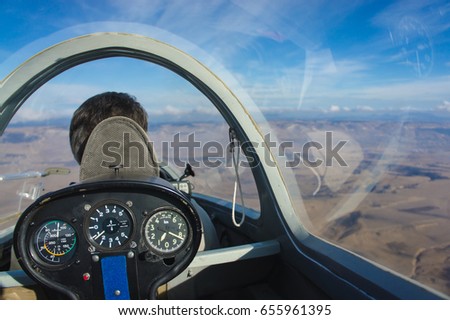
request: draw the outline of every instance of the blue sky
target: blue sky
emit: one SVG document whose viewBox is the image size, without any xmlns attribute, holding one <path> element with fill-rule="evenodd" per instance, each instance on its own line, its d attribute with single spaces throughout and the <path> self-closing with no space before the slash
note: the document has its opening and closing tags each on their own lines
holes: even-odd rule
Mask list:
<svg viewBox="0 0 450 320">
<path fill-rule="evenodd" d="M 196 57 L 220 76 L 232 76 L 231 87 L 245 93 L 264 113 L 299 112 L 312 109 L 330 113 L 355 111 L 370 112 L 378 110 L 423 110 L 450 112 L 450 5 L 445 1 L 280 1 L 177 1 L 111 0 L 91 1 L 87 0 L 57 1 L 18 0 L 0 2 L 0 77 L 5 77 L 19 63 L 48 46 L 75 36 L 98 31 L 118 31 L 140 33 L 172 44 Z M 183 116 L 188 110 L 209 113 L 211 105 L 186 83 L 161 68 L 122 59 L 112 59 L 79 67 L 58 77 L 38 91 L 28 103 L 26 112 L 20 113 L 23 118 L 65 113 L 69 115 L 79 103 L 93 94 L 106 90 L 130 91 L 155 114 L 166 113 Z"/>
</svg>

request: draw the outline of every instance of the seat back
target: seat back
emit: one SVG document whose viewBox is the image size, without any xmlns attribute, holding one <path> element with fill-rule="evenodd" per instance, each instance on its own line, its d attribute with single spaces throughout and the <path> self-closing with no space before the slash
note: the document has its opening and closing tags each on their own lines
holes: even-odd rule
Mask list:
<svg viewBox="0 0 450 320">
<path fill-rule="evenodd" d="M 121 177 L 130 177 L 137 176 L 142 177 L 159 176 L 159 169 L 153 146 L 148 137 L 147 133 L 134 121 L 129 118 L 120 116 L 116 116 L 104 120 L 97 125 L 92 132 L 86 144 L 80 166 L 80 181 L 84 181 L 88 179 L 98 178 L 110 176 L 114 174 L 120 174 Z"/>
</svg>

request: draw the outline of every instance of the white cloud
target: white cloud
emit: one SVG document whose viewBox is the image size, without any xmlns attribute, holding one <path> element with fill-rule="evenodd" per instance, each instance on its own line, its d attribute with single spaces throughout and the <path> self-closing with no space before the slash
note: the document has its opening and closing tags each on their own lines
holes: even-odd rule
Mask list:
<svg viewBox="0 0 450 320">
<path fill-rule="evenodd" d="M 111 5 L 116 9 L 114 12 L 117 17 L 126 18 L 131 21 L 141 22 L 147 20 L 145 19 L 153 18 L 159 13 L 166 10 L 165 9 L 167 6 L 167 2 L 163 0 L 155 0 L 150 3 L 146 0 L 134 0 L 131 4 L 120 0 L 110 0 Z"/>
<path fill-rule="evenodd" d="M 438 99 L 443 99 L 448 96 L 448 91 L 450 87 L 450 77 L 446 76 L 447 77 L 429 78 L 421 80 L 409 80 L 399 81 L 395 83 L 387 83 L 376 86 L 371 86 L 358 88 L 358 90 L 350 91 L 349 94 L 353 96 L 370 99 L 393 100 L 399 101 L 404 100 L 412 101 L 416 100 L 425 101 L 434 101 Z"/>
<path fill-rule="evenodd" d="M 450 84 L 450 76 L 442 76 L 444 77 L 427 78 L 419 79 L 415 78 L 409 79 L 399 79 L 395 81 L 389 81 L 376 83 L 370 82 L 366 83 L 362 81 L 348 84 L 339 86 L 337 83 L 331 81 L 315 82 L 308 90 L 306 99 L 309 104 L 344 104 L 348 106 L 369 105 L 373 108 L 384 107 L 382 108 L 396 107 L 403 105 L 410 105 L 416 107 L 430 107 L 439 103 L 439 101 L 448 100 Z"/>
<path fill-rule="evenodd" d="M 334 58 L 331 50 L 325 49 L 314 51 L 307 51 L 301 55 L 298 51 L 289 53 L 296 56 L 296 63 L 289 66 L 270 66 L 271 61 L 266 61 L 263 52 L 259 57 L 259 61 L 253 65 L 249 73 L 240 72 L 237 77 L 245 90 L 260 107 L 288 107 L 301 109 L 306 104 L 312 102 L 316 105 L 330 103 L 325 100 L 340 95 L 337 86 L 350 81 L 354 85 L 346 87 L 354 88 L 359 87 L 359 83 L 364 76 L 369 73 L 370 65 L 364 61 L 347 59 L 338 60 Z M 293 57 L 286 57 L 285 60 L 293 59 Z M 350 89 L 342 89 L 347 91 Z"/>
<path fill-rule="evenodd" d="M 370 66 L 365 62 L 361 60 L 353 59 L 355 60 L 345 59 L 344 60 L 340 60 L 336 61 L 336 71 L 340 77 L 345 77 L 349 75 L 355 76 L 356 75 L 365 75 L 370 68 Z"/>
<path fill-rule="evenodd" d="M 371 107 L 367 105 L 361 105 L 363 106 L 358 106 L 357 105 L 356 110 L 360 111 L 369 112 L 371 112 L 375 110 Z"/>
<path fill-rule="evenodd" d="M 103 91 L 101 88 L 89 85 L 56 83 L 47 83 L 33 94 L 21 107 L 12 120 L 12 122 L 40 121 L 67 117 L 71 117 L 75 109 L 88 98 Z"/>
<path fill-rule="evenodd" d="M 337 105 L 331 105 L 329 109 L 330 112 L 338 112 L 342 109 Z"/>
<path fill-rule="evenodd" d="M 107 14 L 111 20 L 141 22 L 142 30 L 136 27 L 136 33 L 154 36 L 157 28 L 188 40 L 179 47 L 190 53 L 196 53 L 196 45 L 232 70 L 232 75 L 238 78 L 243 90 L 262 108 L 269 108 L 274 111 L 283 108 L 291 109 L 303 105 L 317 105 L 328 106 L 335 103 L 336 108 L 330 107 L 329 112 L 348 111 L 366 103 L 372 105 L 372 100 L 382 101 L 387 106 L 393 102 L 407 100 L 428 100 L 434 102 L 448 98 L 449 79 L 442 77 L 438 79 L 429 78 L 422 81 L 407 79 L 401 82 L 373 84 L 365 79 L 375 77 L 371 60 L 365 54 L 369 49 L 359 52 L 359 56 L 349 55 L 344 59 L 336 59 L 323 35 L 354 9 L 355 5 L 318 1 L 313 3 L 305 1 L 305 6 L 288 0 L 247 2 L 235 1 L 192 2 L 155 0 L 150 4 L 145 0 L 136 0 L 131 3 L 118 0 L 111 0 L 98 19 L 105 18 Z M 218 111 L 193 98 L 194 94 L 168 95 L 154 93 L 136 84 L 135 96 L 146 106 L 166 106 L 160 110 L 150 112 L 162 114 L 182 115 L 194 111 L 204 114 Z M 71 101 L 71 105 L 78 105 L 85 98 L 102 90 L 98 88 L 66 88 L 64 84 L 58 89 L 55 85 L 52 92 L 43 94 L 41 106 L 58 105 L 62 101 Z M 388 6 L 384 13 L 373 20 L 385 27 L 397 20 L 403 6 L 408 6 L 406 12 L 420 12 L 425 5 L 408 5 L 409 1 L 404 1 L 401 6 Z M 269 50 L 258 42 L 259 37 L 272 38 L 277 44 L 290 42 L 294 44 L 292 51 L 274 60 Z M 95 25 L 95 29 L 108 30 L 123 29 L 125 22 L 111 22 Z M 206 57 L 193 55 L 208 66 L 212 64 Z M 354 46 L 372 45 L 372 40 Z M 169 37 L 162 32 L 160 36 L 164 42 Z M 60 90 L 69 95 L 62 100 Z M 240 60 L 246 55 L 251 56 L 245 62 Z M 253 58 L 254 65 L 246 64 Z M 100 12 L 98 6 L 92 15 Z M 179 46 L 176 41 L 166 41 Z M 242 73 L 237 77 L 235 70 Z M 352 107 L 338 107 L 346 104 Z M 89 1 L 81 1 L 87 6 Z M 286 67 L 286 60 L 291 64 Z M 366 111 L 371 111 L 369 106 Z"/>
<path fill-rule="evenodd" d="M 56 106 L 59 104 L 66 104 L 79 105 L 83 102 L 88 98 L 105 90 L 103 87 L 97 86 L 90 84 L 62 83 L 55 82 L 51 82 L 46 84 L 36 91 L 33 95 L 34 99 L 32 101 L 33 104 L 37 104 L 50 105 Z"/>
<path fill-rule="evenodd" d="M 110 0 L 113 10 L 112 15 L 116 20 L 125 21 L 131 21 L 150 24 L 164 29 L 197 44 L 207 44 L 222 43 L 224 49 L 229 49 L 233 47 L 227 42 L 221 41 L 221 33 L 228 31 L 234 31 L 244 34 L 256 35 L 257 30 L 265 29 L 265 24 L 260 21 L 241 8 L 229 1 L 197 1 L 189 2 L 177 0 L 171 1 L 157 0 L 150 3 L 146 0 L 138 0 L 131 3 L 120 0 Z"/>
<path fill-rule="evenodd" d="M 174 115 L 176 116 L 185 114 L 188 112 L 184 109 L 178 108 L 171 105 L 167 105 L 163 108 L 159 109 L 150 111 L 150 114 L 155 115 Z"/>
<path fill-rule="evenodd" d="M 153 109 L 149 110 L 149 115 L 160 116 L 164 115 L 167 116 L 172 116 L 197 115 L 215 115 L 219 116 L 219 114 L 215 107 L 198 106 L 193 108 L 180 107 L 176 107 L 172 105 L 166 105 L 165 107 L 158 109 Z"/>
<path fill-rule="evenodd" d="M 414 30 L 418 32 L 425 31 L 436 40 L 435 36 L 449 29 L 448 16 L 449 15 L 444 12 L 449 10 L 449 5 L 446 1 L 426 0 L 419 1 L 401 0 L 389 6 L 372 19 L 376 25 L 388 28 L 394 33 L 392 37 L 394 39 L 403 32 L 413 30 L 409 27 L 417 27 L 423 30 Z M 404 26 L 405 18 L 414 21 L 414 25 Z"/>
<path fill-rule="evenodd" d="M 365 74 L 370 67 L 366 62 L 361 59 L 338 59 L 334 58 L 333 53 L 329 48 L 316 51 L 307 51 L 305 59 L 304 72 L 311 72 L 312 78 L 319 78 L 323 81 L 322 77 L 330 77 L 330 76 L 341 79 L 350 76 L 354 77 L 357 75 Z"/>
<path fill-rule="evenodd" d="M 450 113 L 450 101 L 445 100 L 435 108 L 438 110 L 443 111 L 449 111 Z"/>
</svg>

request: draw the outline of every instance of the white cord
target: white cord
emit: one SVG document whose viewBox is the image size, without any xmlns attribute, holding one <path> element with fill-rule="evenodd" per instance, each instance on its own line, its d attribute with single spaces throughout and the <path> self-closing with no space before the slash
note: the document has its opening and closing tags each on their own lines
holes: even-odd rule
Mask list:
<svg viewBox="0 0 450 320">
<path fill-rule="evenodd" d="M 230 141 L 232 142 L 231 149 L 236 178 L 234 186 L 233 198 L 232 207 L 232 220 L 233 224 L 237 227 L 239 227 L 244 223 L 245 219 L 245 207 L 241 184 L 239 174 L 239 170 L 238 163 L 240 156 L 240 148 L 239 141 L 237 141 L 237 158 L 236 160 L 235 153 L 235 148 L 234 141 Z M 236 198 L 237 190 L 239 187 L 240 199 L 241 197 L 242 211 L 242 217 L 240 221 L 238 223 L 236 220 L 235 212 L 236 202 Z"/>
</svg>

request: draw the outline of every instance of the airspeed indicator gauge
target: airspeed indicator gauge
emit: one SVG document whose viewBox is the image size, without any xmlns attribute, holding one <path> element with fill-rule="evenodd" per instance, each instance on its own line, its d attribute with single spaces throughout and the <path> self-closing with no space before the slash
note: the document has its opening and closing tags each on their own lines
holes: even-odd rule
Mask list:
<svg viewBox="0 0 450 320">
<path fill-rule="evenodd" d="M 161 208 L 152 214 L 145 223 L 143 228 L 144 238 L 151 251 L 158 255 L 166 257 L 173 257 L 188 244 L 191 236 L 190 227 L 185 217 L 182 212 L 175 208 Z"/>
<path fill-rule="evenodd" d="M 77 239 L 75 230 L 71 225 L 61 220 L 52 220 L 44 223 L 38 228 L 33 238 L 34 248 L 39 258 L 44 262 L 51 265 L 61 265 L 66 263 L 74 256 Z"/>
</svg>

